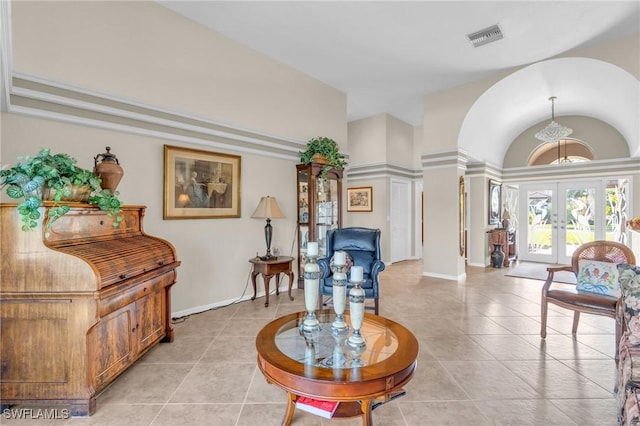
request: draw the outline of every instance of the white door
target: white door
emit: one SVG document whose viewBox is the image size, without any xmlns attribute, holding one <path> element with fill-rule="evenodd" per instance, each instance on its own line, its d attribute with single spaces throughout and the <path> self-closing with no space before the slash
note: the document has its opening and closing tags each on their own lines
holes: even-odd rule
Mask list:
<svg viewBox="0 0 640 426">
<path fill-rule="evenodd" d="M 520 187 L 520 199 L 525 201 L 520 206 L 520 236 L 519 259 L 524 260 L 551 263 L 569 264 L 573 253 L 578 246 L 586 242 L 605 238 L 604 193 L 601 180 L 589 181 L 543 183 L 524 185 Z"/>
<path fill-rule="evenodd" d="M 391 180 L 391 206 L 390 227 L 391 231 L 390 240 L 390 260 L 392 263 L 404 260 L 410 259 L 411 255 L 411 229 L 410 222 L 411 212 L 410 181 Z"/>
</svg>

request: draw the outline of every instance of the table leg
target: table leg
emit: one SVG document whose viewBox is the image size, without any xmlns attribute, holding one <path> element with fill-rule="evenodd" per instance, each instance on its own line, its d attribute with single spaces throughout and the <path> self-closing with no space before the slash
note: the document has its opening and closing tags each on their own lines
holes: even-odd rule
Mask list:
<svg viewBox="0 0 640 426">
<path fill-rule="evenodd" d="M 363 422 L 363 426 L 371 426 L 373 425 L 372 416 L 372 404 L 373 400 L 369 399 L 370 400 L 362 400 L 361 403 L 361 409 L 363 414 L 362 417 Z"/>
<path fill-rule="evenodd" d="M 289 426 L 291 422 L 295 409 L 295 407 L 296 395 L 292 393 L 288 392 L 287 394 L 288 396 L 287 407 L 285 415 L 283 420 L 282 423 L 283 426 Z"/>
<path fill-rule="evenodd" d="M 279 295 L 279 291 L 280 277 L 280 273 L 277 273 L 276 276 L 276 295 Z"/>
<path fill-rule="evenodd" d="M 252 302 L 256 297 L 256 276 L 260 273 L 256 272 L 252 272 L 251 276 L 253 289 L 253 297 L 251 297 Z"/>
<path fill-rule="evenodd" d="M 289 279 L 288 289 L 288 293 L 290 301 L 293 301 L 294 299 L 291 294 L 292 290 L 294 275 L 292 271 L 287 272 Z"/>
<path fill-rule="evenodd" d="M 270 281 L 273 275 L 265 275 L 263 274 L 264 285 L 265 289 L 265 307 L 268 307 L 269 303 L 269 298 L 270 290 L 269 292 Z"/>
</svg>

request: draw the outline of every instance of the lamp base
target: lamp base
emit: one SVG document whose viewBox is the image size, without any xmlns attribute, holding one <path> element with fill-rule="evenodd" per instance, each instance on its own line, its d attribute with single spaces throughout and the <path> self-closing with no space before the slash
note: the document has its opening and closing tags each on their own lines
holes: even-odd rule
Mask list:
<svg viewBox="0 0 640 426">
<path fill-rule="evenodd" d="M 277 259 L 278 257 L 279 256 L 270 255 L 272 254 L 268 254 L 264 256 L 260 256 L 260 260 L 264 261 L 273 260 Z"/>
</svg>

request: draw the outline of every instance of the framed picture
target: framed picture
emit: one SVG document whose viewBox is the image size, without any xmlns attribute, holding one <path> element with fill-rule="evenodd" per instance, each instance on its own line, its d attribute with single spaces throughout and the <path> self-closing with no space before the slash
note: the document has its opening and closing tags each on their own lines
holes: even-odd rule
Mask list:
<svg viewBox="0 0 640 426">
<path fill-rule="evenodd" d="M 495 225 L 500 223 L 501 201 L 501 184 L 494 180 L 489 179 L 489 191 L 488 195 L 489 205 L 488 223 L 491 225 Z"/>
<path fill-rule="evenodd" d="M 240 218 L 240 185 L 241 157 L 237 156 L 187 148 L 164 145 L 164 204 L 163 215 L 164 219 L 224 218 Z"/>
<path fill-rule="evenodd" d="M 372 187 L 356 187 L 352 188 L 347 188 L 347 212 L 372 212 Z"/>
</svg>

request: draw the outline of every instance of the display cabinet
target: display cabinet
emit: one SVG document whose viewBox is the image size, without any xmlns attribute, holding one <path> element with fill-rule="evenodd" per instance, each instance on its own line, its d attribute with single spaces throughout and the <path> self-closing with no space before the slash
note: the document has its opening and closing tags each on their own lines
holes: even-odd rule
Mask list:
<svg viewBox="0 0 640 426">
<path fill-rule="evenodd" d="M 298 229 L 298 288 L 304 288 L 303 274 L 303 269 L 306 262 L 306 248 L 309 241 L 318 242 L 320 258 L 324 257 L 326 250 L 326 234 L 328 230 L 341 227 L 342 193 L 342 170 L 331 168 L 324 178 L 321 172 L 326 165 L 317 163 L 297 164 L 297 191 L 298 213 L 297 217 Z"/>
</svg>

